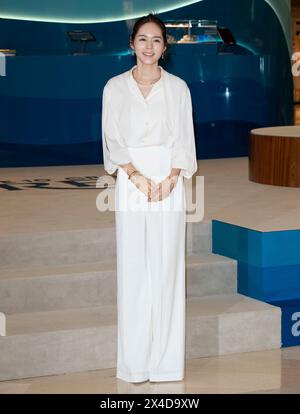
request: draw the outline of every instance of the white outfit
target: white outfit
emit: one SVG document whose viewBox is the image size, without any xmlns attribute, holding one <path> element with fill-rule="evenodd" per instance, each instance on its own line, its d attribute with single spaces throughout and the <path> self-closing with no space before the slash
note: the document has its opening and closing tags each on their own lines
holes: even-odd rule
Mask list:
<svg viewBox="0 0 300 414">
<path fill-rule="evenodd" d="M 102 131 L 104 168 L 110 175 L 117 169 L 115 208 L 117 251 L 117 270 L 118 338 L 117 378 L 132 382 L 182 380 L 184 376 L 185 346 L 185 213 L 186 203 L 183 177 L 190 178 L 197 169 L 197 162 L 193 126 L 191 97 L 187 83 L 178 77 L 167 72 L 161 66 L 161 79 L 153 85 L 148 95 L 145 99 L 131 73 L 135 66 L 129 70 L 110 79 L 104 87 L 102 109 Z M 181 168 L 181 172 L 177 183 L 170 195 L 161 201 L 148 203 L 146 196 L 128 179 L 127 174 L 118 164 L 132 163 L 141 173 L 156 182 L 162 181 L 170 173 L 172 168 Z"/>
<path fill-rule="evenodd" d="M 124 164 L 132 161 L 126 147 L 142 147 L 150 145 L 162 145 L 172 149 L 172 167 L 182 169 L 180 175 L 190 179 L 197 169 L 197 162 L 194 133 L 191 96 L 189 88 L 184 80 L 166 71 L 160 65 L 161 77 L 153 86 L 148 96 L 144 98 L 132 74 L 136 65 L 129 70 L 108 80 L 103 90 L 102 113 L 102 134 L 104 169 L 110 174 L 114 173 L 119 164 Z"/>
</svg>

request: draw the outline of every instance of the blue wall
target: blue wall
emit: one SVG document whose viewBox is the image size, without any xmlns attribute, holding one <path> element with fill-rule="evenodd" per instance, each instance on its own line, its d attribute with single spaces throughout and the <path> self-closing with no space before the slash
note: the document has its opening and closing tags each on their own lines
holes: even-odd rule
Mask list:
<svg viewBox="0 0 300 414">
<path fill-rule="evenodd" d="M 90 24 L 58 23 L 4 19 L 0 19 L 0 48 L 12 48 L 17 50 L 17 56 L 6 58 L 6 77 L 0 77 L 0 166 L 95 164 L 102 163 L 101 122 L 101 110 L 102 90 L 107 79 L 132 67 L 136 63 L 127 45 L 134 21 L 126 17 L 122 9 L 123 20 Z M 220 26 L 228 26 L 240 45 L 230 50 L 231 54 L 220 55 L 220 47 L 208 49 L 203 45 L 172 45 L 168 59 L 158 62 L 167 70 L 185 79 L 189 85 L 192 95 L 198 159 L 238 156 L 246 156 L 248 152 L 248 137 L 250 129 L 262 126 L 293 124 L 293 98 L 289 51 L 284 29 L 273 8 L 263 0 L 206 0 L 160 13 L 160 19 L 217 19 Z M 69 41 L 66 32 L 75 29 L 91 30 L 98 40 L 88 45 L 89 56 L 72 56 L 78 46 Z M 152 2 L 151 10 L 146 7 L 142 15 L 159 8 L 158 2 Z M 0 8 L 8 14 L 7 1 Z M 166 3 L 166 7 L 176 5 L 174 1 Z M 132 2 L 141 8 L 142 2 Z M 107 8 L 105 18 L 109 18 L 109 12 Z M 110 2 L 116 6 L 119 2 Z"/>
</svg>

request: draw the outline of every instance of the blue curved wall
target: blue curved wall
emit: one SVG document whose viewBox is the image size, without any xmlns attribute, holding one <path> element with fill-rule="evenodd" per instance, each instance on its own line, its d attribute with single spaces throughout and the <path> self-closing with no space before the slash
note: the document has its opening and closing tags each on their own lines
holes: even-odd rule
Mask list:
<svg viewBox="0 0 300 414">
<path fill-rule="evenodd" d="M 103 163 L 101 136 L 101 112 L 102 90 L 107 79 L 130 68 L 135 62 L 128 47 L 128 42 L 134 20 L 125 16 L 141 11 L 133 7 L 141 7 L 143 2 L 132 1 L 133 10 L 113 15 L 111 10 L 106 10 L 105 19 L 122 19 L 109 22 L 79 24 L 21 20 L 22 10 L 7 10 L 9 2 L 5 1 L 0 7 L 0 16 L 7 16 L 0 20 L 0 48 L 12 48 L 17 50 L 18 56 L 6 58 L 6 76 L 0 77 L 0 166 L 66 165 Z M 208 47 L 204 45 L 172 45 L 168 59 L 159 62 L 165 69 L 185 79 L 189 85 L 192 95 L 198 159 L 240 156 L 247 155 L 249 130 L 257 127 L 275 125 L 288 125 L 293 123 L 293 99 L 287 24 L 286 9 L 278 10 L 265 0 L 204 0 L 158 14 L 163 19 L 217 19 L 220 26 L 228 26 L 237 40 L 238 46 L 231 50 L 232 54 L 220 54 L 220 45 Z M 67 38 L 66 31 L 76 29 L 92 30 L 98 40 L 88 46 L 89 56 L 72 56 L 76 48 Z M 150 8 L 146 7 L 141 14 L 159 10 L 160 1 L 152 2 Z M 109 2 L 120 12 L 120 1 Z M 165 7 L 176 7 L 176 2 L 165 2 Z M 40 19 L 48 15 L 39 10 Z"/>
</svg>

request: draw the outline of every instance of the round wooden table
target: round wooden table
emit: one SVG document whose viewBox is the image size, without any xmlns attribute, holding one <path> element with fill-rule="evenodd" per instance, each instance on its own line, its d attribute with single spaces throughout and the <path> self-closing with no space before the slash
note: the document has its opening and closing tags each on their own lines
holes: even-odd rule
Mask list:
<svg viewBox="0 0 300 414">
<path fill-rule="evenodd" d="M 249 144 L 249 180 L 259 183 L 282 186 L 295 187 L 300 187 L 300 126 L 280 126 L 278 127 L 271 127 L 254 129 L 250 131 Z"/>
</svg>

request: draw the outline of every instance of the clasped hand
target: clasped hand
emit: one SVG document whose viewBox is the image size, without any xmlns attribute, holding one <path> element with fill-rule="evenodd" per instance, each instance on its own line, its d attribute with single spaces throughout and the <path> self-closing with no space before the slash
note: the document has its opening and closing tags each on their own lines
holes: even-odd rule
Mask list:
<svg viewBox="0 0 300 414">
<path fill-rule="evenodd" d="M 161 201 L 169 195 L 175 186 L 178 180 L 178 176 L 173 176 L 171 180 L 170 180 L 169 176 L 157 184 L 149 178 L 142 175 L 135 175 L 131 179 L 135 186 L 147 196 L 148 202 L 154 202 Z"/>
</svg>

